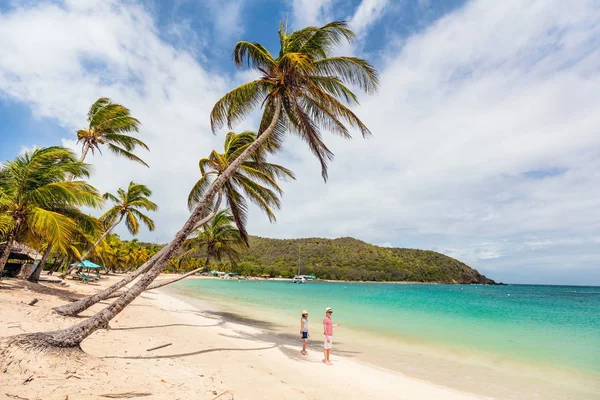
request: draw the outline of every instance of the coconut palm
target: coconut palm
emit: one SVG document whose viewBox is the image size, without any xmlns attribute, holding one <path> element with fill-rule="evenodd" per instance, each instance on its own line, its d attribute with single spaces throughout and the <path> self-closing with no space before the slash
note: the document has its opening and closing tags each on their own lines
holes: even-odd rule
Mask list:
<svg viewBox="0 0 600 400">
<path fill-rule="evenodd" d="M 115 204 L 111 208 L 104 213 L 100 218 L 106 228 L 104 232 L 88 250 L 82 255 L 81 259 L 85 260 L 92 250 L 115 228 L 124 220 L 128 231 L 133 235 L 139 234 L 140 220 L 151 232 L 156 228 L 151 218 L 141 212 L 140 210 L 154 211 L 158 210 L 158 206 L 147 198 L 152 194 L 151 190 L 144 185 L 131 182 L 126 191 L 121 188 L 118 189 L 117 196 L 110 193 L 104 193 L 104 200 L 110 200 Z M 74 268 L 69 268 L 62 276 L 68 275 Z"/>
<path fill-rule="evenodd" d="M 209 212 L 216 196 L 222 193 L 223 187 L 244 161 L 262 149 L 273 151 L 278 149 L 288 131 L 295 133 L 305 141 L 321 163 L 323 179 L 327 177 L 326 168 L 332 154 L 322 141 L 321 128 L 346 137 L 350 136 L 348 126 L 358 128 L 363 135 L 369 135 L 369 130 L 348 107 L 358 102 L 356 96 L 346 85 L 352 85 L 371 93 L 377 90 L 378 82 L 377 73 L 368 62 L 357 58 L 331 55 L 334 48 L 344 40 L 352 41 L 354 34 L 344 22 L 333 22 L 322 27 L 310 27 L 290 33 L 281 28 L 279 34 L 281 49 L 276 59 L 261 44 L 240 41 L 234 49 L 234 59 L 237 65 L 256 69 L 261 74 L 260 78 L 234 89 L 217 102 L 211 114 L 212 128 L 216 130 L 225 124 L 231 126 L 261 104 L 264 108 L 257 139 L 242 151 L 212 183 L 197 202 L 197 206 L 173 240 L 138 270 L 145 274 L 129 289 L 110 305 L 86 320 L 69 328 L 54 332 L 32 334 L 14 339 L 14 343 L 24 342 L 31 346 L 75 347 L 84 339 L 99 328 L 104 326 L 146 289 L 181 247 L 187 238 L 198 226 L 213 215 Z"/>
<path fill-rule="evenodd" d="M 345 22 L 336 21 L 319 28 L 313 26 L 289 34 L 282 26 L 279 31 L 280 53 L 275 58 L 262 44 L 239 41 L 234 50 L 233 57 L 237 67 L 247 67 L 261 73 L 259 78 L 235 88 L 220 99 L 211 112 L 212 131 L 219 129 L 226 123 L 230 128 L 261 104 L 264 108 L 256 147 L 260 148 L 266 143 L 268 149 L 275 150 L 279 147 L 286 132 L 294 133 L 304 140 L 321 164 L 323 178 L 327 180 L 327 162 L 333 158 L 333 154 L 322 141 L 321 129 L 325 129 L 346 138 L 351 138 L 347 125 L 356 128 L 365 136 L 370 134 L 369 130 L 351 110 L 349 106 L 358 104 L 357 96 L 345 85 L 356 86 L 371 94 L 378 88 L 378 76 L 376 70 L 365 60 L 353 57 L 330 56 L 334 47 L 344 40 L 352 41 L 354 35 Z"/>
<path fill-rule="evenodd" d="M 194 232 L 184 246 L 185 250 L 180 258 L 180 262 L 190 256 L 202 255 L 206 258 L 204 265 L 200 267 L 172 279 L 156 282 L 148 286 L 145 290 L 150 290 L 159 288 L 177 282 L 202 270 L 208 266 L 211 259 L 216 259 L 218 262 L 227 257 L 233 266 L 239 260 L 241 252 L 247 243 L 238 230 L 235 225 L 235 219 L 229 210 L 225 209 L 217 213 L 211 221 Z M 107 298 L 119 297 L 122 293 L 115 293 Z"/>
<path fill-rule="evenodd" d="M 148 146 L 140 140 L 125 133 L 137 132 L 140 124 L 138 120 L 130 115 L 129 109 L 120 104 L 114 103 L 109 98 L 99 98 L 90 108 L 87 116 L 88 128 L 77 131 L 77 142 L 82 144 L 82 152 L 80 161 L 84 161 L 89 150 L 94 154 L 96 150 L 101 153 L 102 146 L 106 146 L 110 151 L 117 155 L 142 164 L 148 166 L 144 161 L 131 152 L 138 146 L 148 150 Z"/>
<path fill-rule="evenodd" d="M 62 251 L 66 251 L 72 236 L 81 225 L 90 230 L 97 228 L 97 221 L 81 212 L 78 207 L 82 206 L 97 207 L 101 202 L 101 197 L 94 187 L 83 181 L 78 180 L 66 181 L 69 176 L 77 178 L 89 176 L 90 166 L 79 162 L 73 152 L 62 147 L 48 147 L 27 152 L 19 156 L 13 161 L 6 162 L 0 169 L 0 201 L 1 229 L 6 232 L 7 245 L 0 257 L 0 272 L 2 271 L 8 259 L 12 245 L 17 239 L 27 242 L 40 244 L 41 240 L 53 243 Z"/>
<path fill-rule="evenodd" d="M 271 222 L 275 221 L 275 216 L 271 208 L 280 208 L 280 201 L 278 196 L 283 193 L 276 181 L 277 178 L 288 178 L 295 179 L 293 172 L 280 165 L 269 163 L 265 160 L 264 154 L 258 153 L 245 160 L 224 185 L 224 194 L 240 235 L 248 245 L 248 235 L 245 227 L 247 218 L 247 206 L 246 197 L 261 208 L 267 215 Z M 224 173 L 232 162 L 249 146 L 256 140 L 256 134 L 249 131 L 238 134 L 230 131 L 226 136 L 223 154 L 213 150 L 209 156 L 200 160 L 199 165 L 202 176 L 194 186 L 188 197 L 188 205 L 191 210 L 196 207 L 198 201 L 217 177 Z"/>
</svg>

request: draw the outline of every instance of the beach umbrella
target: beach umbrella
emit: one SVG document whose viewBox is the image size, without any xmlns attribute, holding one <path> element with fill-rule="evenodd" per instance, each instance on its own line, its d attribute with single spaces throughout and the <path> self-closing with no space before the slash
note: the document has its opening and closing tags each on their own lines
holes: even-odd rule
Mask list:
<svg viewBox="0 0 600 400">
<path fill-rule="evenodd" d="M 77 264 L 71 264 L 71 266 L 81 267 L 91 269 L 104 269 L 105 267 L 94 263 L 88 260 L 84 260 L 84 261 Z"/>
</svg>

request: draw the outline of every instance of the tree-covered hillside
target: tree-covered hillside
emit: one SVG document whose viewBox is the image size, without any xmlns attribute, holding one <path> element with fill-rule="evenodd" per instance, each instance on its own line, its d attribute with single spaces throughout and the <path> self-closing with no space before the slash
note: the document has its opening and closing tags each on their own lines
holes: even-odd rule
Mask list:
<svg viewBox="0 0 600 400">
<path fill-rule="evenodd" d="M 460 261 L 433 251 L 411 249 L 378 247 L 353 238 L 326 239 L 318 238 L 296 239 L 272 239 L 251 236 L 250 241 L 250 248 L 238 265 L 231 269 L 245 275 L 257 275 L 266 273 L 272 276 L 295 276 L 300 262 L 301 274 L 314 275 L 322 279 L 362 280 L 375 281 L 403 281 L 453 283 L 495 283 Z"/>
</svg>

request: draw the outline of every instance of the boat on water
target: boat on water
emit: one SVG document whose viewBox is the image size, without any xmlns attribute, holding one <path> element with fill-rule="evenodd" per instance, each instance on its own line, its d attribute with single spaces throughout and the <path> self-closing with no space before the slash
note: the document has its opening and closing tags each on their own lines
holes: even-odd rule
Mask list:
<svg viewBox="0 0 600 400">
<path fill-rule="evenodd" d="M 301 276 L 296 276 L 292 279 L 292 283 L 296 283 L 301 284 L 306 283 L 307 279 L 305 277 Z"/>
<path fill-rule="evenodd" d="M 301 267 L 300 262 L 300 248 L 298 245 L 298 268 L 297 275 L 292 279 L 292 283 L 296 283 L 301 284 L 305 283 L 308 281 L 308 277 L 305 275 L 300 275 L 300 271 Z"/>
</svg>

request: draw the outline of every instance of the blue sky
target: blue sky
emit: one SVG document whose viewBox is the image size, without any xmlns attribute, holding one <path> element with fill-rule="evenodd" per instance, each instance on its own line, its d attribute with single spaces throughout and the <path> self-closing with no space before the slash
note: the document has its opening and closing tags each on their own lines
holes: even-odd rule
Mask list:
<svg viewBox="0 0 600 400">
<path fill-rule="evenodd" d="M 86 109 L 97 97 L 106 96 L 127 105 L 144 124 L 140 134 L 153 151 L 139 154 L 152 165 L 149 170 L 106 155 L 91 157 L 95 170 L 92 181 L 101 191 L 113 191 L 133 180 L 150 185 L 161 208 L 155 217 L 158 231 L 139 235 L 142 240 L 165 242 L 186 219 L 185 197 L 198 174 L 197 160 L 222 145 L 223 133 L 210 134 L 208 115 L 216 99 L 235 86 L 254 77 L 252 73 L 234 68 L 230 53 L 237 40 L 258 41 L 276 53 L 278 23 L 287 18 L 290 29 L 345 18 L 358 33 L 358 40 L 338 51 L 370 59 L 381 72 L 382 88 L 376 96 L 362 96 L 356 111 L 373 131 L 373 138 L 346 141 L 328 135 L 327 142 L 336 155 L 327 185 L 321 181 L 318 164 L 299 140 L 290 136 L 283 151 L 274 158 L 298 173 L 297 181 L 284 183 L 285 194 L 277 222 L 271 225 L 257 209 L 251 209 L 250 232 L 268 237 L 353 236 L 378 245 L 432 249 L 458 258 L 498 281 L 532 283 L 600 284 L 600 217 L 599 130 L 600 82 L 600 9 L 594 0 L 503 1 L 355 0 L 85 1 L 0 1 L 0 160 L 10 159 L 26 148 L 60 143 L 77 150 L 73 133 L 85 124 Z M 235 129 L 256 128 L 257 112 Z"/>
</svg>

